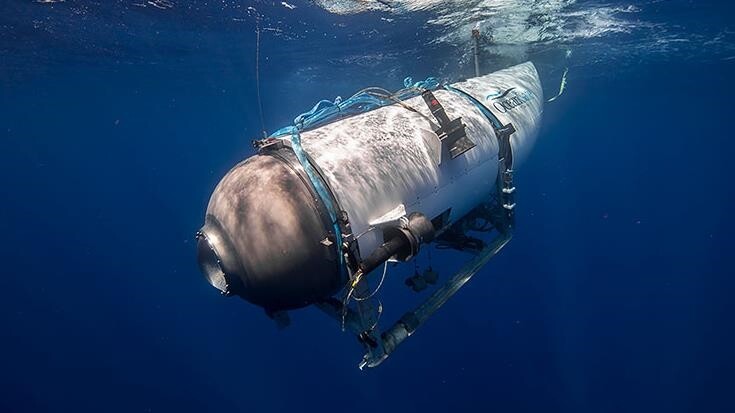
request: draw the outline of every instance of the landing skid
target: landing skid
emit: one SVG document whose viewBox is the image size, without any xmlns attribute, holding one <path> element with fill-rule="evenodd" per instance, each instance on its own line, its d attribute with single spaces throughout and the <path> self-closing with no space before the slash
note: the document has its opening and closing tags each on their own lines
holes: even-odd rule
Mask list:
<svg viewBox="0 0 735 413">
<path fill-rule="evenodd" d="M 499 234 L 460 268 L 457 273 L 415 309 L 406 313 L 389 328 L 380 332 L 377 320 L 366 323 L 361 314 L 365 314 L 362 309 L 345 308 L 342 302 L 336 299 L 332 299 L 315 304 L 325 313 L 342 323 L 344 328 L 349 330 L 356 335 L 366 348 L 366 353 L 359 365 L 360 370 L 366 367 L 376 367 L 395 351 L 398 346 L 409 337 L 422 325 L 440 308 L 508 243 L 512 237 L 511 231 L 507 230 Z"/>
</svg>

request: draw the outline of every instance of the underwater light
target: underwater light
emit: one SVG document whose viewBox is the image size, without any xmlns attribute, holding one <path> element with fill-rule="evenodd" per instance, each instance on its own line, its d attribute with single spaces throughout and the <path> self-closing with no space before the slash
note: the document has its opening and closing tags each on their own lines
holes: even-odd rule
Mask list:
<svg viewBox="0 0 735 413">
<path fill-rule="evenodd" d="M 371 87 L 346 100 L 320 101 L 312 110 L 296 118 L 294 124 L 254 143 L 258 152 L 231 169 L 216 186 L 207 208 L 204 226 L 197 235 L 199 265 L 209 283 L 227 295 L 236 295 L 261 307 L 282 326 L 288 324 L 287 311 L 314 305 L 336 319 L 359 338 L 366 352 L 359 367 L 376 367 L 437 310 L 510 240 L 514 226 L 515 190 L 513 173 L 534 145 L 542 113 L 543 97 L 537 70 L 531 62 L 449 85 L 430 79 L 416 84 L 407 79 L 405 89 L 395 93 Z M 386 330 L 378 328 L 383 304 L 376 298 L 386 276 L 386 261 L 409 262 L 425 247 L 438 246 L 472 253 L 472 258 L 416 308 L 407 313 Z M 438 282 L 437 274 L 414 275 L 404 283 L 419 292 Z M 489 243 L 469 235 L 473 232 L 492 232 L 496 235 Z"/>
</svg>

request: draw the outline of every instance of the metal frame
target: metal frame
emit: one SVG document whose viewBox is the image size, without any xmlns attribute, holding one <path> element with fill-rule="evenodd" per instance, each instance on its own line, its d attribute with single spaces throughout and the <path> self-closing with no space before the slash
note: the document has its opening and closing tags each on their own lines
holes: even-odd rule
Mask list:
<svg viewBox="0 0 735 413">
<path fill-rule="evenodd" d="M 333 298 L 316 304 L 317 307 L 328 315 L 342 323 L 344 327 L 357 336 L 367 350 L 359 365 L 360 370 L 366 367 L 375 367 L 382 363 L 391 354 L 453 296 L 512 239 L 512 231 L 508 229 L 502 231 L 471 259 L 464 264 L 447 282 L 436 290 L 416 308 L 406 313 L 401 317 L 388 329 L 381 331 L 378 327 L 377 320 L 373 326 L 367 326 L 363 317 L 364 312 L 359 309 L 345 308 L 342 302 Z"/>
</svg>

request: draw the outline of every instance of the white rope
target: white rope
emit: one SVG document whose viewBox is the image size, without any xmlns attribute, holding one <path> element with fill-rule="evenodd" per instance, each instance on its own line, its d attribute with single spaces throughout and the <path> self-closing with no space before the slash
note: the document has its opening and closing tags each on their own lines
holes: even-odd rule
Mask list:
<svg viewBox="0 0 735 413">
<path fill-rule="evenodd" d="M 386 276 L 387 270 L 388 261 L 385 261 L 384 266 L 383 272 L 379 283 L 375 290 L 373 291 L 368 295 L 364 297 L 353 296 L 352 298 L 356 301 L 364 301 L 371 298 L 372 297 L 379 291 L 382 286 Z"/>
<path fill-rule="evenodd" d="M 567 74 L 569 69 L 565 68 L 561 81 L 559 91 L 557 95 L 547 100 L 547 102 L 552 102 L 562 95 L 565 89 L 567 82 Z"/>
<path fill-rule="evenodd" d="M 562 95 L 565 90 L 567 83 L 567 75 L 569 70 L 568 66 L 567 66 L 564 71 L 561 80 L 559 91 L 557 95 L 547 100 L 547 102 L 552 102 L 554 101 Z M 572 53 L 572 49 L 568 49 L 570 50 L 567 50 L 565 55 L 565 59 L 568 60 Z"/>
</svg>

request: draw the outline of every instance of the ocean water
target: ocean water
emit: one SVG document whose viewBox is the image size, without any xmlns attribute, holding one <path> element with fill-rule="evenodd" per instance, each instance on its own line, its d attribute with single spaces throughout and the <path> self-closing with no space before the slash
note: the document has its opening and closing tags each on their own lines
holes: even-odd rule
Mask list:
<svg viewBox="0 0 735 413">
<path fill-rule="evenodd" d="M 3 0 L 0 4 L 0 155 L 2 199 L 0 203 L 0 412 L 187 412 L 220 411 L 278 412 L 369 411 L 440 412 L 735 412 L 735 331 L 733 299 L 734 165 L 735 7 L 726 1 L 422 0 L 347 1 Z M 529 60 L 537 64 L 547 98 L 557 95 L 566 71 L 564 93 L 546 104 L 538 142 L 517 175 L 517 230 L 512 243 L 380 367 L 362 372 L 356 367 L 363 350 L 355 339 L 313 308 L 292 313 L 292 326 L 280 332 L 262 310 L 236 298 L 223 298 L 198 274 L 194 237 L 215 184 L 237 161 L 252 154 L 251 140 L 286 125 L 319 100 L 345 96 L 369 85 L 399 90 L 405 77 L 456 80 L 473 75 L 470 31 L 475 27 L 482 32 L 481 69 L 485 73 Z M 402 283 L 413 264 L 391 270 L 382 291 L 387 314 L 398 314 L 413 297 Z M 437 251 L 431 264 L 445 277 L 468 256 Z M 262 100 L 262 122 L 257 97 L 256 66 Z M 422 255 L 417 264 L 424 269 L 430 257 Z"/>
</svg>

